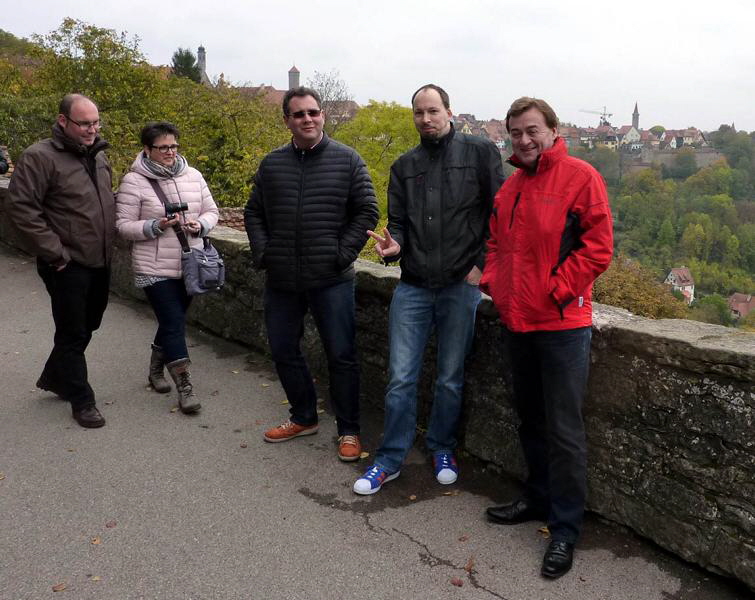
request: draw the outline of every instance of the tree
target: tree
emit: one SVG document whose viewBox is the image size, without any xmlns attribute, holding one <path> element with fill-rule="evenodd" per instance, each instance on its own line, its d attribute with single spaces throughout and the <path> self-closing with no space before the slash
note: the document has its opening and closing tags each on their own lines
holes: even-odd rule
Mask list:
<svg viewBox="0 0 755 600">
<path fill-rule="evenodd" d="M 593 297 L 596 302 L 624 308 L 635 314 L 652 318 L 686 318 L 687 310 L 685 304 L 673 296 L 669 287 L 658 282 L 652 272 L 635 261 L 621 254 L 614 257 L 611 266 L 595 281 Z"/>
<path fill-rule="evenodd" d="M 664 127 L 660 125 L 657 125 L 650 128 L 649 131 L 658 137 L 666 131 L 665 127 Z"/>
<path fill-rule="evenodd" d="M 339 127 L 353 117 L 354 102 L 346 84 L 341 78 L 338 70 L 334 69 L 327 73 L 315 71 L 313 77 L 307 80 L 307 85 L 319 93 L 326 115 L 325 130 L 330 136 L 334 136 Z"/>
<path fill-rule="evenodd" d="M 695 302 L 690 311 L 690 318 L 694 320 L 715 324 L 729 326 L 732 324 L 731 312 L 728 305 L 727 300 L 718 294 L 712 294 L 701 299 Z"/>
<path fill-rule="evenodd" d="M 369 104 L 359 110 L 355 118 L 342 126 L 336 137 L 340 141 L 356 149 L 365 161 L 373 181 L 381 210 L 381 214 L 385 215 L 388 183 L 390 168 L 394 161 L 402 154 L 418 143 L 419 139 L 413 121 L 411 109 L 394 103 L 378 102 L 370 99 Z"/>
<path fill-rule="evenodd" d="M 172 66 L 173 74 L 180 77 L 186 77 L 197 83 L 201 83 L 201 72 L 196 57 L 191 50 L 179 47 L 174 53 L 172 57 Z"/>
</svg>

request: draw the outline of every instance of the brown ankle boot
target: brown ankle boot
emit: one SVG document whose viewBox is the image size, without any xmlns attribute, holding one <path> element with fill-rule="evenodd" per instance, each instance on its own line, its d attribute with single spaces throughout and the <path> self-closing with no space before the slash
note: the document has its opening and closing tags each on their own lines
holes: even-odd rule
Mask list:
<svg viewBox="0 0 755 600">
<path fill-rule="evenodd" d="M 164 356 L 161 348 L 153 344 L 151 347 L 152 351 L 150 359 L 148 380 L 155 392 L 162 393 L 167 393 L 171 390 L 171 386 L 164 377 Z"/>
<path fill-rule="evenodd" d="M 194 394 L 189 371 L 190 362 L 188 358 L 177 360 L 167 364 L 168 371 L 176 386 L 178 394 L 179 409 L 185 414 L 190 414 L 199 411 L 202 406 Z"/>
</svg>

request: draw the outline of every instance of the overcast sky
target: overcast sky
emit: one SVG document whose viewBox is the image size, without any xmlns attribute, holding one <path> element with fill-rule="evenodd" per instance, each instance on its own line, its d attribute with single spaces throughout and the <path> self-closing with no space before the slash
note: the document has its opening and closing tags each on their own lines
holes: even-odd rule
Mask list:
<svg viewBox="0 0 755 600">
<path fill-rule="evenodd" d="M 454 112 L 472 113 L 479 119 L 503 117 L 512 101 L 522 95 L 542 97 L 552 105 L 562 121 L 597 126 L 599 116 L 581 110 L 609 111 L 612 125 L 631 124 L 631 113 L 637 101 L 642 129 L 658 124 L 674 129 L 692 126 L 711 131 L 724 122 L 749 131 L 755 130 L 755 45 L 751 36 L 755 22 L 755 0 L 718 0 L 710 3 L 673 0 L 533 0 L 524 3 L 507 0 L 393 0 L 219 1 L 101 0 L 97 2 L 53 0 L 5 0 L 0 28 L 22 37 L 54 31 L 66 16 L 139 37 L 141 50 L 152 64 L 168 64 L 177 46 L 195 49 L 201 44 L 207 49 L 207 74 L 212 78 L 222 73 L 234 84 L 269 84 L 284 90 L 287 86 L 287 72 L 294 63 L 301 71 L 302 84 L 316 72 L 338 71 L 359 104 L 374 99 L 409 104 L 410 95 L 419 85 L 433 81 L 449 91 Z"/>
</svg>

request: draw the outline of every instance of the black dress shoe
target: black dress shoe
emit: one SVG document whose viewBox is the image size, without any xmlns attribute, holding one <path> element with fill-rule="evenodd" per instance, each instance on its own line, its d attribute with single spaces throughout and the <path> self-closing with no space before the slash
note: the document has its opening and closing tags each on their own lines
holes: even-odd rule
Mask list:
<svg viewBox="0 0 755 600">
<path fill-rule="evenodd" d="M 562 541 L 551 541 L 545 553 L 542 564 L 541 573 L 544 577 L 555 579 L 565 574 L 571 569 L 573 561 L 574 544 Z"/>
<path fill-rule="evenodd" d="M 510 503 L 501 506 L 491 507 L 487 508 L 486 512 L 488 519 L 496 523 L 509 524 L 516 524 L 534 520 L 545 520 L 547 516 L 546 512 L 535 507 L 525 498 L 520 498 Z"/>
<path fill-rule="evenodd" d="M 72 413 L 74 418 L 80 426 L 87 428 L 96 428 L 104 426 L 106 422 L 104 418 L 95 406 L 94 406 L 77 409 L 73 409 Z"/>
</svg>

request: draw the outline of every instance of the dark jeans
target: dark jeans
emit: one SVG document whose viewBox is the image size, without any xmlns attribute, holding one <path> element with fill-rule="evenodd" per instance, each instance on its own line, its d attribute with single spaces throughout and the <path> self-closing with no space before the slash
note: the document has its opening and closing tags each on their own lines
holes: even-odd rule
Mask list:
<svg viewBox="0 0 755 600">
<path fill-rule="evenodd" d="M 520 419 L 519 434 L 528 469 L 527 495 L 531 501 L 549 513 L 548 526 L 553 540 L 575 543 L 581 531 L 586 493 L 586 444 L 582 408 L 589 370 L 591 327 L 570 330 L 523 333 L 505 332 L 510 352 L 515 405 Z"/>
<path fill-rule="evenodd" d="M 95 405 L 95 395 L 89 383 L 85 352 L 94 331 L 99 328 L 108 300 L 110 273 L 108 268 L 90 268 L 71 261 L 61 272 L 38 259 L 37 269 L 51 298 L 52 313 L 55 325 L 54 345 L 45 365 L 40 379 L 44 387 L 51 390 L 70 403 L 75 410 Z"/>
<path fill-rule="evenodd" d="M 339 435 L 359 434 L 359 370 L 356 353 L 354 280 L 302 292 L 292 292 L 276 290 L 266 286 L 264 299 L 265 317 L 269 342 L 276 369 L 290 405 L 291 422 L 301 425 L 312 425 L 318 422 L 316 402 L 317 398 L 311 375 L 300 348 L 300 343 L 304 330 L 304 317 L 309 309 L 312 314 L 328 359 L 330 396 L 336 418 Z"/>
<path fill-rule="evenodd" d="M 191 297 L 187 295 L 183 279 L 167 279 L 143 288 L 149 302 L 152 307 L 158 321 L 158 328 L 154 338 L 154 345 L 162 348 L 166 363 L 189 357 L 185 337 L 186 314 L 191 302 Z"/>
</svg>

